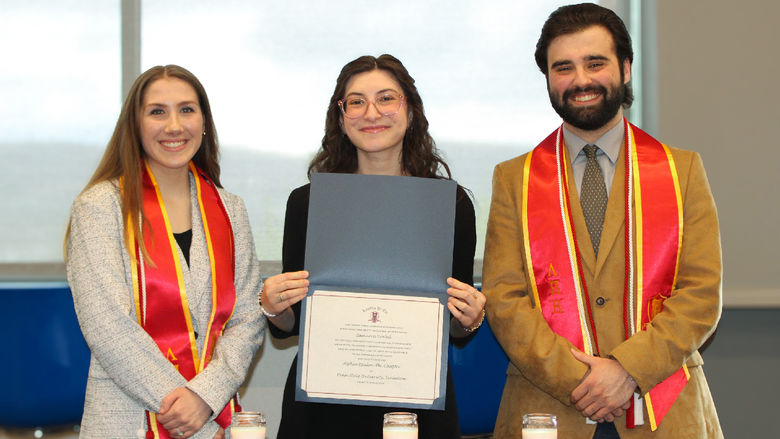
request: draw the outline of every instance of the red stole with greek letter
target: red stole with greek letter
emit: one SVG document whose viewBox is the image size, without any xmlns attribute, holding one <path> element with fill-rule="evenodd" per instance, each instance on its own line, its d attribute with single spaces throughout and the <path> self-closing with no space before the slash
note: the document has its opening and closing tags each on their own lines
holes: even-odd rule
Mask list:
<svg viewBox="0 0 780 439">
<path fill-rule="evenodd" d="M 200 169 L 190 162 L 190 169 L 194 176 L 199 206 L 207 244 L 212 277 L 212 310 L 205 337 L 203 349 L 199 356 L 176 243 L 159 188 L 150 167 L 145 162 L 142 172 L 143 240 L 151 261 L 145 261 L 132 228 L 128 227 L 134 246 L 130 249 L 132 262 L 133 286 L 138 323 L 154 340 L 162 353 L 188 381 L 204 369 L 211 359 L 216 342 L 233 312 L 236 300 L 233 233 L 229 218 L 215 185 Z M 172 436 L 157 422 L 154 413 L 147 411 L 148 438 L 168 438 Z M 227 427 L 231 421 L 235 400 L 231 400 L 215 420 L 223 427 Z"/>
<path fill-rule="evenodd" d="M 525 251 L 529 267 L 528 272 L 536 303 L 553 331 L 569 340 L 574 346 L 590 355 L 599 355 L 598 343 L 586 284 L 582 276 L 582 267 L 578 241 L 573 227 L 570 190 L 567 179 L 568 158 L 560 127 L 528 154 L 524 166 L 523 203 L 522 207 Z M 645 328 L 663 308 L 663 301 L 670 296 L 676 282 L 683 229 L 682 206 L 678 177 L 672 156 L 667 147 L 634 126 L 625 121 L 626 179 L 624 183 L 626 202 L 624 316 L 626 338 Z M 654 387 L 644 396 L 652 431 L 656 429 L 688 380 L 688 368 L 684 367 Z M 634 428 L 633 409 L 627 417 L 628 428 Z M 633 256 L 631 236 L 637 249 Z M 637 229 L 634 235 L 634 215 Z"/>
</svg>

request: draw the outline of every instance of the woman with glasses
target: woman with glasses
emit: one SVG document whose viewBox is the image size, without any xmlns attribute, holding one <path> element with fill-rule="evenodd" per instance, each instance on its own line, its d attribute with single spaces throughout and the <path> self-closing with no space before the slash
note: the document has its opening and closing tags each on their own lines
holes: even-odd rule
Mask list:
<svg viewBox="0 0 780 439">
<path fill-rule="evenodd" d="M 412 78 L 399 60 L 387 54 L 378 57 L 362 56 L 344 66 L 338 78 L 327 112 L 325 132 L 321 147 L 307 170 L 310 178 L 313 172 L 351 173 L 422 177 L 451 179 L 449 167 L 441 158 L 429 133 L 422 102 Z M 307 272 L 303 271 L 310 184 L 293 190 L 288 199 L 285 223 L 283 250 L 283 273 L 268 279 L 265 283 L 261 298 L 263 309 L 270 323 L 269 328 L 275 337 L 283 338 L 299 334 L 301 302 L 308 290 Z M 409 410 L 400 408 L 314 403 L 295 401 L 297 358 L 291 366 L 285 388 L 279 439 L 319 437 L 360 438 L 381 438 L 383 413 Z M 449 308 L 453 317 L 449 330 L 452 338 L 463 339 L 478 328 L 484 318 L 485 296 L 473 287 L 473 264 L 476 239 L 474 209 L 468 194 L 462 187 L 458 187 L 457 196 L 452 276 L 448 280 Z M 445 410 L 413 410 L 418 414 L 419 438 L 460 438 L 454 390 L 449 372 Z"/>
<path fill-rule="evenodd" d="M 206 91 L 196 77 L 181 66 L 155 66 L 139 76 L 131 87 L 104 155 L 89 183 L 73 204 L 66 242 L 67 276 L 80 326 L 92 354 L 80 433 L 81 438 L 222 438 L 237 406 L 234 396 L 244 380 L 263 335 L 263 319 L 256 299 L 261 287 L 260 272 L 244 201 L 221 188 L 217 136 Z"/>
</svg>

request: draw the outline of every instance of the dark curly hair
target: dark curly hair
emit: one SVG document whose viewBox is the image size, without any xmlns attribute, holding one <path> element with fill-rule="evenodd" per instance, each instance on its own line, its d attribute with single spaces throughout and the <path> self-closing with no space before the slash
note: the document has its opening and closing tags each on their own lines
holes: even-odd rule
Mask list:
<svg viewBox="0 0 780 439">
<path fill-rule="evenodd" d="M 448 166 L 440 156 L 433 140 L 428 131 L 429 124 L 425 116 L 422 101 L 416 87 L 415 82 L 401 62 L 396 58 L 388 54 L 384 54 L 378 57 L 370 56 L 362 56 L 350 62 L 343 67 L 338 77 L 336 85 L 327 110 L 325 132 L 320 149 L 310 163 L 307 174 L 310 179 L 313 172 L 336 173 L 355 173 L 358 166 L 356 147 L 343 132 L 341 127 L 342 115 L 337 102 L 344 97 L 347 84 L 351 78 L 358 74 L 375 70 L 387 71 L 401 86 L 408 110 L 409 122 L 403 141 L 402 152 L 402 170 L 410 176 L 451 179 L 451 174 Z"/>
</svg>

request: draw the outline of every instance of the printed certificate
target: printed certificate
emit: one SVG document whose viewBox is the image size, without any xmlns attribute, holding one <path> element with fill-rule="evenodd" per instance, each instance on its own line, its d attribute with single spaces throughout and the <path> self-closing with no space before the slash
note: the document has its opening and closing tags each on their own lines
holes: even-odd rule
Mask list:
<svg viewBox="0 0 780 439">
<path fill-rule="evenodd" d="M 444 308 L 438 298 L 387 294 L 318 290 L 308 298 L 307 331 L 303 341 L 303 351 L 299 360 L 302 372 L 301 385 L 309 397 L 334 398 L 345 400 L 369 400 L 394 404 L 433 404 L 440 394 L 441 360 Z"/>
<path fill-rule="evenodd" d="M 451 275 L 457 184 L 450 180 L 408 177 L 348 174 L 313 174 L 311 183 L 304 268 L 309 271 L 309 293 L 302 303 L 299 342 L 296 400 L 444 410 L 450 314 L 447 308 L 446 278 Z"/>
</svg>

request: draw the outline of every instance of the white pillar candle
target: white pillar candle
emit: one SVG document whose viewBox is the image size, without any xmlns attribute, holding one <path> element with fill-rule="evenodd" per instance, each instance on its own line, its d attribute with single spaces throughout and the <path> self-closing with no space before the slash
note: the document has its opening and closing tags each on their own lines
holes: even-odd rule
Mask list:
<svg viewBox="0 0 780 439">
<path fill-rule="evenodd" d="M 522 439 L 557 439 L 557 418 L 554 414 L 536 413 L 531 413 L 523 415 L 522 426 Z"/>
<path fill-rule="evenodd" d="M 262 426 L 250 426 L 246 427 L 242 426 L 235 426 L 230 428 L 230 439 L 266 439 L 266 427 Z"/>
<path fill-rule="evenodd" d="M 393 425 L 385 425 L 383 428 L 383 439 L 418 439 L 418 431 L 417 426 Z"/>
<path fill-rule="evenodd" d="M 557 428 L 524 428 L 522 431 L 522 439 L 557 439 Z"/>
</svg>

